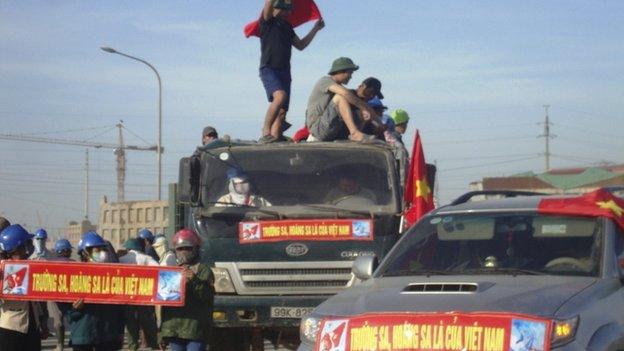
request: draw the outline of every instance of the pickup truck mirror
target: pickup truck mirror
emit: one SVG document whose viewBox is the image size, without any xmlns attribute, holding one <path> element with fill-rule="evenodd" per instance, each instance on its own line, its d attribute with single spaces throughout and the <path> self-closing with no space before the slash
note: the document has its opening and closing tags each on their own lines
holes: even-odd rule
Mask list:
<svg viewBox="0 0 624 351">
<path fill-rule="evenodd" d="M 200 162 L 198 157 L 193 156 L 180 159 L 178 186 L 178 199 L 180 203 L 195 205 L 199 203 L 200 199 L 200 180 Z"/>
<path fill-rule="evenodd" d="M 376 269 L 378 265 L 378 261 L 377 257 L 373 255 L 374 256 L 361 256 L 357 257 L 353 264 L 352 268 L 352 272 L 358 279 L 362 280 L 366 280 L 371 278 L 375 269 Z"/>
</svg>

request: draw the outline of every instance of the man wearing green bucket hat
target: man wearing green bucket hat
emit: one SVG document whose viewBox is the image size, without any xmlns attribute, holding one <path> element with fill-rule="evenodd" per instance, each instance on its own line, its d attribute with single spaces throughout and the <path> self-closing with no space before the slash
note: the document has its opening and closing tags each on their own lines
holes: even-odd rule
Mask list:
<svg viewBox="0 0 624 351">
<path fill-rule="evenodd" d="M 349 57 L 340 57 L 334 61 L 327 75 L 321 78 L 315 85 L 309 98 L 306 113 L 306 125 L 311 135 L 309 140 L 332 141 L 341 138 L 346 129 L 349 139 L 355 141 L 374 140 L 374 136 L 362 133 L 358 128 L 358 124 L 354 117 L 352 107 L 358 108 L 361 112 L 361 116 L 364 122 L 370 121 L 374 115 L 374 111 L 366 102 L 344 86 L 349 82 L 353 73 L 360 68 Z M 380 95 L 380 83 L 373 96 Z"/>
<path fill-rule="evenodd" d="M 308 46 L 318 31 L 325 27 L 322 19 L 318 20 L 310 32 L 304 38 L 299 38 L 295 32 L 291 23 L 287 20 L 291 13 L 294 0 L 265 0 L 260 26 L 261 52 L 260 77 L 264 86 L 270 104 L 265 116 L 260 142 L 270 142 L 279 141 L 282 137 L 282 132 L 290 126 L 285 119 L 289 106 L 291 82 L 291 75 L 290 64 L 292 47 L 302 50 Z"/>
</svg>

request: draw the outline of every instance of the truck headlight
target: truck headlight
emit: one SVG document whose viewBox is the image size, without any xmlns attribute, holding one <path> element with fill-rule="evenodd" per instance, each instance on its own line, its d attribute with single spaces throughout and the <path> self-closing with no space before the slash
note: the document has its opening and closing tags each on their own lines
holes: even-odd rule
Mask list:
<svg viewBox="0 0 624 351">
<path fill-rule="evenodd" d="M 213 267 L 212 270 L 215 277 L 214 287 L 216 293 L 236 293 L 236 291 L 229 274 L 226 268 Z"/>
<path fill-rule="evenodd" d="M 300 324 L 300 338 L 302 342 L 314 344 L 316 342 L 316 338 L 318 333 L 321 322 L 321 318 L 309 317 L 305 317 Z"/>
<path fill-rule="evenodd" d="M 551 347 L 555 347 L 563 345 L 570 342 L 574 339 L 576 331 L 578 326 L 579 318 L 578 316 L 565 320 L 553 320 L 551 342 Z"/>
</svg>

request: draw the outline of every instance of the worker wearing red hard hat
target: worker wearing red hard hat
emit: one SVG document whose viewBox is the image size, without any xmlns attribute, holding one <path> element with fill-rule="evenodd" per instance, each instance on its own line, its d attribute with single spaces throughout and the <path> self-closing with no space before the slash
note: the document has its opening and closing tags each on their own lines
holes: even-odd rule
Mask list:
<svg viewBox="0 0 624 351">
<path fill-rule="evenodd" d="M 175 251 L 176 259 L 179 266 L 183 267 L 186 278 L 186 285 L 185 304 L 181 307 L 162 307 L 161 335 L 164 345 L 168 344 L 175 350 L 205 350 L 212 326 L 212 308 L 214 300 L 214 278 L 211 268 L 200 260 L 201 239 L 195 231 L 186 228 L 178 231 L 172 239 L 172 247 Z"/>
</svg>

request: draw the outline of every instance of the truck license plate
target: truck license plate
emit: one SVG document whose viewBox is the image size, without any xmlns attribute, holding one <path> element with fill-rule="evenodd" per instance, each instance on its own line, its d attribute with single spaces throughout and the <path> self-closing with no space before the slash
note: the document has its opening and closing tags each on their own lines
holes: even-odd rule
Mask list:
<svg viewBox="0 0 624 351">
<path fill-rule="evenodd" d="M 271 318 L 301 318 L 306 315 L 310 313 L 314 308 L 312 307 L 271 307 Z"/>
</svg>

